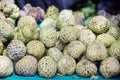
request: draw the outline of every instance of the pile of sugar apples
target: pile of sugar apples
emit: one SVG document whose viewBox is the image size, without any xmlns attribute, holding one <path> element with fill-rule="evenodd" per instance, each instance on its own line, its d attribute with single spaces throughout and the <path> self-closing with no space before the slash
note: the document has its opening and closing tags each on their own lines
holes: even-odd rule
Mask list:
<svg viewBox="0 0 120 80">
<path fill-rule="evenodd" d="M 44 19 L 40 26 L 42 27 L 38 28 L 37 29 L 37 24 L 35 20 L 32 16 L 22 16 L 19 20 L 16 27 L 15 27 L 11 24 L 10 20 L 5 18 L 4 14 L 0 13 L 2 16 L 0 14 L 0 77 L 6 77 L 12 75 L 13 71 L 15 71 L 15 75 L 16 74 L 20 76 L 32 76 L 36 74 L 37 72 L 40 77 L 48 78 L 52 78 L 56 75 L 62 75 L 62 76 L 66 75 L 70 76 L 76 72 L 80 77 L 92 77 L 96 76 L 97 73 L 100 72 L 102 76 L 106 78 L 110 78 L 119 74 L 120 74 L 120 62 L 119 64 L 120 56 L 120 33 L 118 25 L 113 23 L 112 22 L 111 20 L 101 15 L 99 15 L 92 17 L 88 18 L 85 24 L 83 24 L 82 20 L 84 19 L 84 15 L 80 12 L 74 12 L 71 10 L 63 10 L 59 12 L 58 8 L 54 6 L 50 6 L 47 10 L 44 16 Z M 7 17 L 7 12 L 6 15 Z"/>
</svg>

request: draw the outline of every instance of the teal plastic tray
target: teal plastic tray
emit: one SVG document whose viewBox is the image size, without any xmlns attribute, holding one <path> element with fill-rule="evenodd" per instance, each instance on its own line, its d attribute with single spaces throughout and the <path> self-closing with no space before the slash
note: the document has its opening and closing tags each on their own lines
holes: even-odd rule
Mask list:
<svg viewBox="0 0 120 80">
<path fill-rule="evenodd" d="M 37 75 L 37 74 L 34 76 L 29 77 L 19 76 L 14 73 L 12 73 L 14 74 L 10 76 L 5 78 L 0 79 L 1 80 L 46 80 L 46 78 L 43 78 Z M 63 76 L 57 75 L 53 78 L 47 80 L 95 80 L 94 78 L 83 78 L 77 75 L 78 74 L 74 74 L 70 76 Z M 107 80 L 120 80 L 120 75 L 118 75 L 112 78 L 108 79 Z M 97 80 L 106 80 L 105 78 L 101 77 L 98 79 Z M 100 76 L 102 75 L 98 74 L 96 75 Z"/>
</svg>

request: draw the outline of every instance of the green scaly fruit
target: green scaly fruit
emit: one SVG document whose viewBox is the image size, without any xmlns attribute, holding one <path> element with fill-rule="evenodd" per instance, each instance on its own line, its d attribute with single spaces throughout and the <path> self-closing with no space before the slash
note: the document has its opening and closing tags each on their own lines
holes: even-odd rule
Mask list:
<svg viewBox="0 0 120 80">
<path fill-rule="evenodd" d="M 58 65 L 58 73 L 61 75 L 71 75 L 75 72 L 76 64 L 75 60 L 71 57 L 67 55 L 68 56 L 64 56 L 59 60 Z"/>
<path fill-rule="evenodd" d="M 119 62 L 116 58 L 112 57 L 109 57 L 107 58 L 101 62 L 99 71 L 100 71 L 101 74 L 106 78 L 110 78 L 119 74 L 120 72 L 120 66 Z"/>
<path fill-rule="evenodd" d="M 104 33 L 108 31 L 110 24 L 108 19 L 103 16 L 96 16 L 87 21 L 86 25 L 87 25 L 89 29 L 90 29 L 94 32 L 98 34 Z"/>
<path fill-rule="evenodd" d="M 38 65 L 38 72 L 39 76 L 46 78 L 51 78 L 55 76 L 57 69 L 57 65 L 53 58 L 48 56 L 47 56 L 43 57 L 43 58 L 39 60 Z"/>
<path fill-rule="evenodd" d="M 97 66 L 93 63 L 90 61 L 86 59 L 84 59 L 80 60 L 77 64 L 76 68 L 76 72 L 79 76 L 84 77 L 91 77 L 95 75 L 96 75 L 97 71 Z"/>
<path fill-rule="evenodd" d="M 27 54 L 28 54 L 33 56 L 37 58 L 38 59 L 42 58 L 42 56 L 43 56 L 45 51 L 45 47 L 43 43 L 41 41 L 35 40 L 30 41 L 26 46 L 27 52 Z"/>
<path fill-rule="evenodd" d="M 25 76 L 31 76 L 35 75 L 35 74 L 37 70 L 37 59 L 35 57 L 28 55 L 26 56 L 25 56 L 21 59 L 15 64 L 15 71 L 18 75 Z"/>
</svg>

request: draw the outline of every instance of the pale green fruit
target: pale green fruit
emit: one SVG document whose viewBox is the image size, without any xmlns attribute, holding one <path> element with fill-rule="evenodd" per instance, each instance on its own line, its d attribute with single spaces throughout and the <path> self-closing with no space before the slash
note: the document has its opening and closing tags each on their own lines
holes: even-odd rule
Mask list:
<svg viewBox="0 0 120 80">
<path fill-rule="evenodd" d="M 24 43 L 19 40 L 12 40 L 8 45 L 6 51 L 7 56 L 12 60 L 14 61 L 18 61 L 20 59 L 25 56 L 26 52 L 26 48 L 24 44 Z"/>
<path fill-rule="evenodd" d="M 13 63 L 12 62 L 8 57 L 4 56 L 0 56 L 0 77 L 5 77 L 10 76 L 13 72 Z"/>
<path fill-rule="evenodd" d="M 78 39 L 78 32 L 77 28 L 76 28 L 72 26 L 68 27 L 65 27 L 60 30 L 60 40 L 64 43 L 72 42 L 73 41 Z"/>
<path fill-rule="evenodd" d="M 108 52 L 104 44 L 97 42 L 94 43 L 88 46 L 86 53 L 86 56 L 89 60 L 94 61 L 99 61 L 104 60 L 107 56 L 108 58 Z"/>
<path fill-rule="evenodd" d="M 60 59 L 58 63 L 58 73 L 61 75 L 71 75 L 75 72 L 76 64 L 75 60 L 71 57 L 69 56 L 62 56 L 64 57 Z"/>
<path fill-rule="evenodd" d="M 97 71 L 97 66 L 93 63 L 86 59 L 84 59 L 80 60 L 77 64 L 76 68 L 76 72 L 79 76 L 84 77 L 91 77 L 95 75 L 96 75 Z"/>
<path fill-rule="evenodd" d="M 0 11 L 0 20 L 5 20 L 6 19 L 4 14 Z"/>
<path fill-rule="evenodd" d="M 45 18 L 41 24 L 40 23 L 41 28 L 44 27 L 51 27 L 56 28 L 57 24 L 58 23 L 54 20 L 50 18 L 46 18 L 46 20 Z"/>
<path fill-rule="evenodd" d="M 87 21 L 86 25 L 87 25 L 89 29 L 90 29 L 94 32 L 100 34 L 100 33 L 104 33 L 108 31 L 110 24 L 108 19 L 103 16 L 96 16 Z"/>
<path fill-rule="evenodd" d="M 86 47 L 82 42 L 78 41 L 74 41 L 70 43 L 69 42 L 67 49 L 68 54 L 75 59 L 79 58 L 86 50 Z"/>
<path fill-rule="evenodd" d="M 94 33 L 89 29 L 82 29 L 80 32 L 79 40 L 83 42 L 84 44 L 89 45 L 93 43 L 95 41 L 96 37 Z"/>
<path fill-rule="evenodd" d="M 25 56 L 21 59 L 15 64 L 15 71 L 18 75 L 25 76 L 31 76 L 35 75 L 35 74 L 37 70 L 37 59 L 35 57 L 28 55 L 26 56 Z"/>
<path fill-rule="evenodd" d="M 105 33 L 98 35 L 96 41 L 97 41 L 104 44 L 106 47 L 110 47 L 111 45 L 115 40 L 116 39 L 112 36 L 106 33 Z"/>
<path fill-rule="evenodd" d="M 13 31 L 14 33 L 13 27 L 12 27 L 4 21 L 0 20 L 0 40 L 4 43 L 12 39 L 13 39 L 14 36 Z"/>
<path fill-rule="evenodd" d="M 57 41 L 57 31 L 53 28 L 47 27 L 43 27 L 45 28 L 40 28 L 40 41 L 41 41 L 46 45 L 44 46 L 49 48 L 50 47 L 56 46 L 55 45 Z"/>
<path fill-rule="evenodd" d="M 27 52 L 27 54 L 28 54 L 33 56 L 37 58 L 38 59 L 39 59 L 43 56 L 45 51 L 45 47 L 43 43 L 41 41 L 35 40 L 30 41 L 26 46 Z"/>
<path fill-rule="evenodd" d="M 15 26 L 15 21 L 11 18 L 6 18 L 6 20 L 5 20 L 7 23 L 8 24 L 12 27 L 14 28 Z"/>
<path fill-rule="evenodd" d="M 101 62 L 100 66 L 100 70 L 99 68 L 101 74 L 106 78 L 110 78 L 119 74 L 120 72 L 120 66 L 119 62 L 116 58 L 112 57 L 109 57 L 107 58 Z"/>
<path fill-rule="evenodd" d="M 109 54 L 114 57 L 120 60 L 120 40 L 116 40 L 118 41 L 113 42 L 110 47 L 109 50 Z"/>
<path fill-rule="evenodd" d="M 38 67 L 38 72 L 39 76 L 46 78 L 51 78 L 55 76 L 57 69 L 57 65 L 55 61 L 54 61 L 52 57 L 47 56 L 43 57 L 43 58 L 39 60 Z"/>
<path fill-rule="evenodd" d="M 59 15 L 57 21 L 57 27 L 58 29 L 62 29 L 63 27 L 68 26 L 68 27 L 71 26 L 75 25 L 75 20 L 73 14 L 68 10 L 62 10 Z"/>
<path fill-rule="evenodd" d="M 54 47 L 53 48 L 49 48 L 48 53 L 47 51 L 47 55 L 51 57 L 58 63 L 58 62 L 63 56 L 62 52 L 58 49 Z"/>
</svg>

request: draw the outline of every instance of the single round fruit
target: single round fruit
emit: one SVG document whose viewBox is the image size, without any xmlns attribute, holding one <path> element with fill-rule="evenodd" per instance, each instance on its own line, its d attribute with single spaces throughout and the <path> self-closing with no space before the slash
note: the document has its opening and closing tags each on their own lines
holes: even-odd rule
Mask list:
<svg viewBox="0 0 120 80">
<path fill-rule="evenodd" d="M 118 41 L 113 42 L 110 47 L 109 50 L 109 54 L 114 57 L 120 60 L 120 40 L 116 40 Z"/>
<path fill-rule="evenodd" d="M 31 76 L 35 75 L 35 74 L 37 70 L 37 59 L 35 57 L 28 55 L 26 56 L 25 56 L 21 59 L 15 64 L 15 71 L 18 75 L 25 76 Z"/>
<path fill-rule="evenodd" d="M 63 57 L 63 56 L 62 52 L 58 49 L 54 47 L 53 48 L 49 48 L 47 55 L 51 57 L 57 62 Z"/>
<path fill-rule="evenodd" d="M 5 77 L 10 76 L 13 72 L 13 64 L 11 60 L 6 56 L 0 56 L 0 77 Z"/>
<path fill-rule="evenodd" d="M 26 52 L 26 48 L 24 44 L 24 43 L 19 40 L 13 40 L 9 43 L 11 44 L 8 44 L 6 51 L 7 56 L 14 61 L 18 61 L 20 59 L 25 56 Z"/>
<path fill-rule="evenodd" d="M 101 62 L 100 69 L 101 74 L 106 78 L 110 78 L 114 76 L 119 74 L 120 72 L 120 66 L 119 62 L 116 58 L 112 57 L 109 57 L 107 58 Z"/>
<path fill-rule="evenodd" d="M 41 41 L 35 40 L 33 40 L 29 42 L 26 47 L 27 51 L 27 54 L 31 55 L 37 58 L 38 59 L 39 59 L 43 56 L 45 51 L 45 47 L 43 43 Z"/>
<path fill-rule="evenodd" d="M 108 34 L 104 33 L 99 35 L 98 34 L 96 41 L 103 43 L 106 47 L 112 46 L 111 45 L 115 40 L 116 39 L 112 36 Z"/>
<path fill-rule="evenodd" d="M 76 68 L 76 72 L 79 76 L 84 77 L 90 77 L 94 75 L 96 75 L 97 71 L 97 66 L 93 63 L 86 59 L 84 59 L 80 60 L 77 64 Z"/>
<path fill-rule="evenodd" d="M 82 29 L 80 32 L 79 40 L 83 42 L 84 44 L 89 45 L 93 43 L 95 41 L 96 37 L 94 33 L 89 29 Z"/>
<path fill-rule="evenodd" d="M 58 63 L 58 70 L 59 74 L 64 75 L 71 75 L 75 72 L 76 64 L 75 60 L 71 57 L 69 56 L 62 56 L 64 57 L 60 59 Z"/>
<path fill-rule="evenodd" d="M 68 45 L 67 50 L 68 54 L 75 59 L 79 58 L 86 50 L 86 47 L 82 42 L 78 41 L 74 41 L 72 42 Z"/>
<path fill-rule="evenodd" d="M 55 76 L 57 69 L 57 65 L 55 61 L 54 61 L 52 57 L 47 56 L 43 57 L 43 58 L 39 60 L 38 66 L 38 70 L 39 76 L 47 78 L 51 78 Z"/>
<path fill-rule="evenodd" d="M 96 16 L 87 21 L 86 26 L 87 24 L 88 28 L 92 30 L 93 32 L 98 33 L 98 34 L 107 32 L 108 28 L 109 30 L 109 24 L 110 26 L 109 20 L 103 16 Z"/>
<path fill-rule="evenodd" d="M 90 60 L 93 61 L 97 61 L 104 60 L 107 56 L 108 58 L 108 52 L 105 46 L 104 45 L 104 44 L 97 42 L 94 43 L 88 46 L 86 53 L 86 57 Z"/>
</svg>

